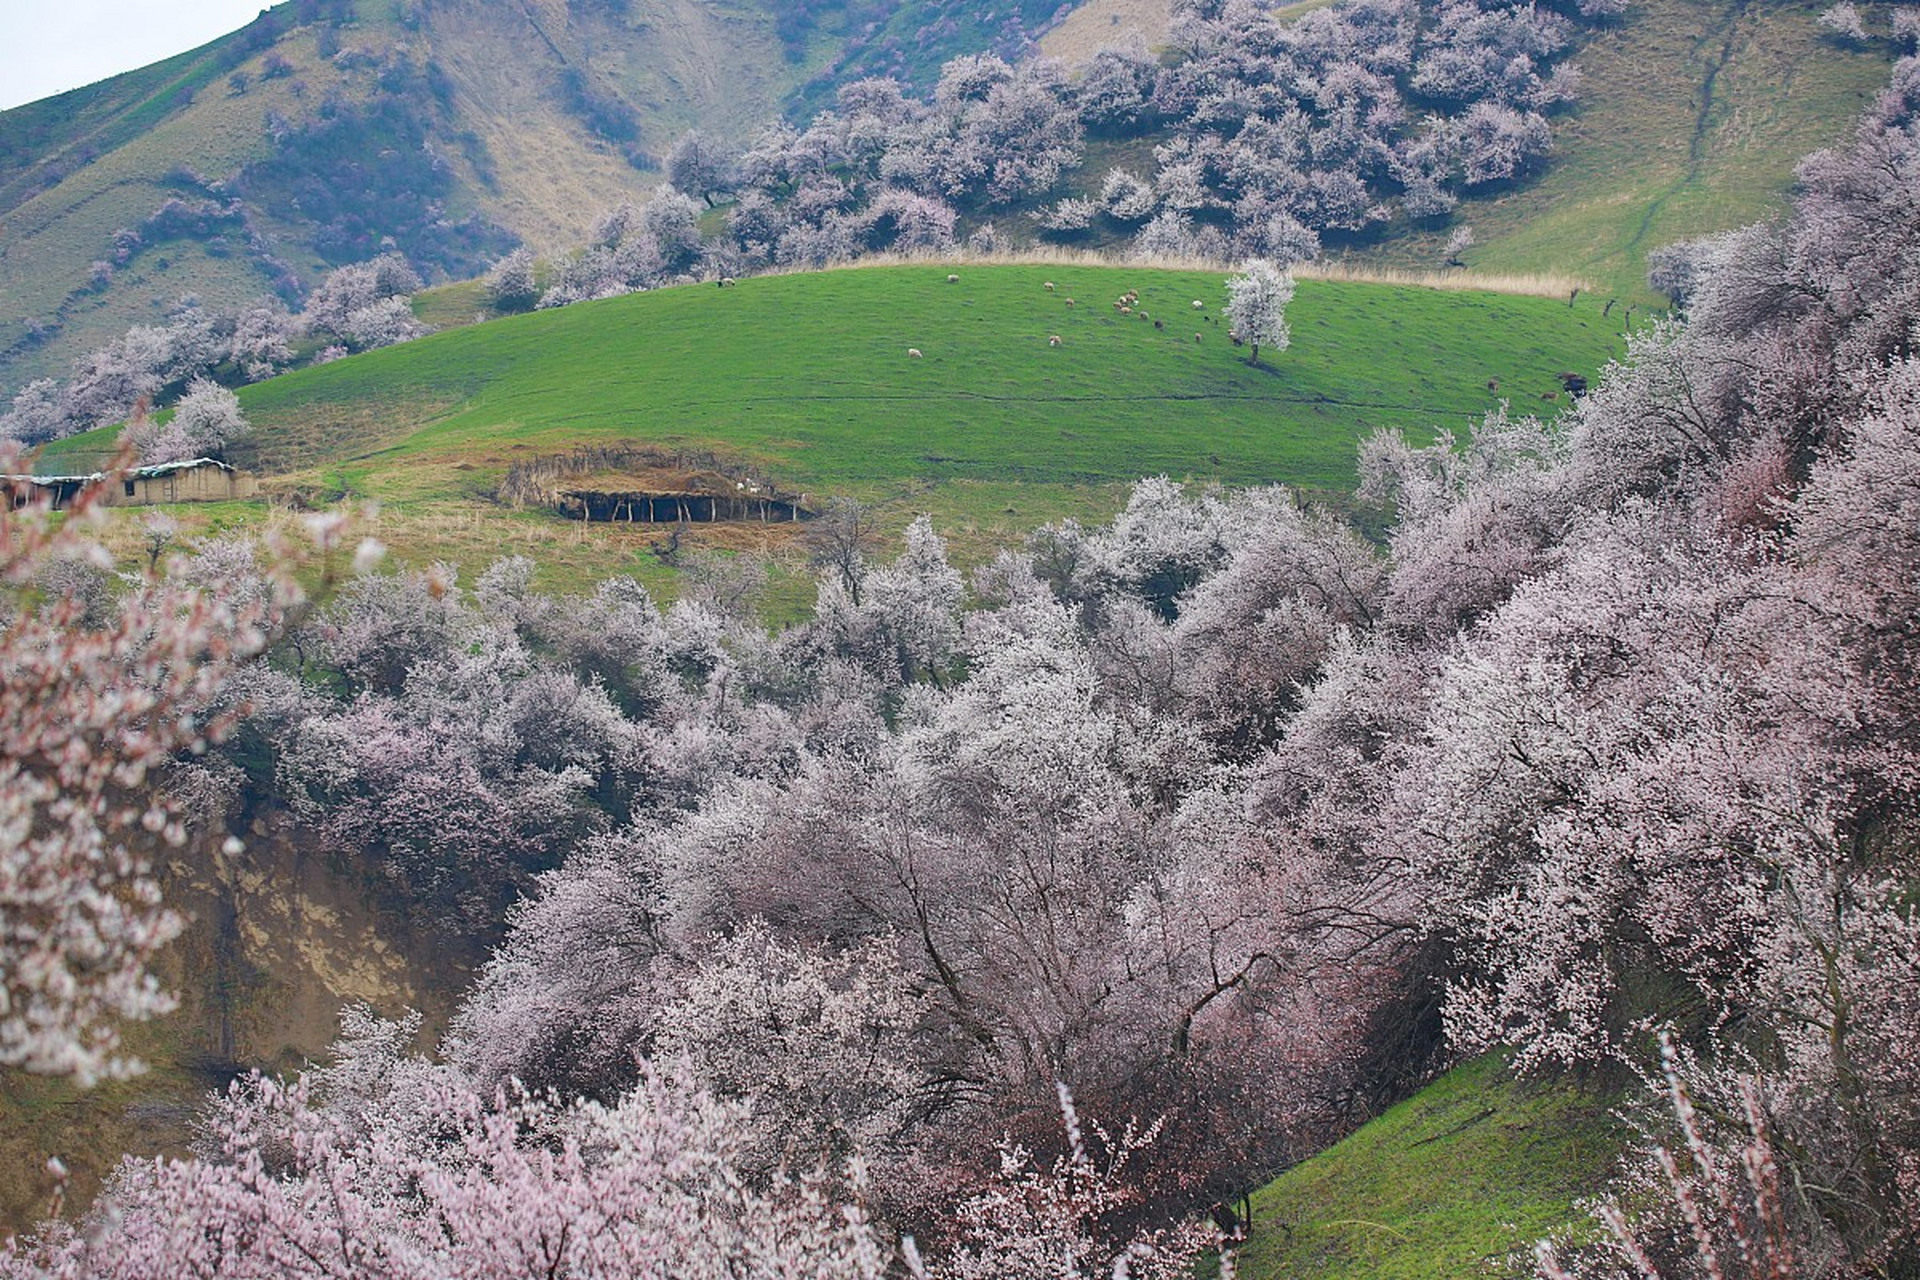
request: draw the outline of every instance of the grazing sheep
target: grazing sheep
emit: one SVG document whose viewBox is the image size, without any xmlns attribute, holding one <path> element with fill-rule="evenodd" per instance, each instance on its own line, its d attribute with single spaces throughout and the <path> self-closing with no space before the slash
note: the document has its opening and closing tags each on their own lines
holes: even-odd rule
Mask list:
<svg viewBox="0 0 1920 1280">
<path fill-rule="evenodd" d="M 1056 287 L 1053 281 L 1046 281 L 1043 286 L 1047 292 L 1054 292 Z"/>
<path fill-rule="evenodd" d="M 1194 335 L 1196 343 L 1202 343 L 1202 333 L 1197 332 Z"/>
<path fill-rule="evenodd" d="M 1244 346 L 1244 339 L 1239 333 L 1230 333 L 1230 337 L 1232 344 L 1236 347 Z"/>
<path fill-rule="evenodd" d="M 949 274 L 946 281 L 950 284 L 958 283 L 960 278 L 957 274 Z"/>
<path fill-rule="evenodd" d="M 907 348 L 907 357 L 917 359 L 923 358 L 923 354 L 918 348 Z"/>
<path fill-rule="evenodd" d="M 1196 299 L 1191 303 L 1192 308 L 1197 311 L 1205 309 L 1205 303 L 1201 300 Z"/>
<path fill-rule="evenodd" d="M 1498 378 L 1489 378 L 1486 384 L 1487 390 L 1491 392 L 1497 392 L 1500 384 Z"/>
<path fill-rule="evenodd" d="M 717 286 L 722 288 L 736 286 L 738 281 L 732 277 L 721 277 L 716 282 Z"/>
<path fill-rule="evenodd" d="M 1068 297 L 1065 301 L 1065 307 L 1072 308 L 1075 304 L 1074 299 Z"/>
<path fill-rule="evenodd" d="M 1062 340 L 1061 336 L 1056 334 L 1050 336 L 1048 340 L 1049 346 L 1057 348 L 1062 345 Z"/>
<path fill-rule="evenodd" d="M 1123 305 L 1119 309 L 1121 315 L 1129 315 L 1133 314 L 1132 307 Z"/>
</svg>

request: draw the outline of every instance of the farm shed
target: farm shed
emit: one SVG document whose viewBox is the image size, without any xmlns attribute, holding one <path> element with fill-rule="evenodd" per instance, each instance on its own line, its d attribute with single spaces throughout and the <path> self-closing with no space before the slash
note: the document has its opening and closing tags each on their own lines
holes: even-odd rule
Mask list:
<svg viewBox="0 0 1920 1280">
<path fill-rule="evenodd" d="M 102 473 L 68 476 L 9 475 L 2 478 L 17 506 L 41 495 L 51 495 L 54 508 L 64 507 L 82 487 L 97 481 L 107 480 L 102 500 L 109 506 L 140 506 L 167 503 L 229 500 L 253 496 L 258 489 L 255 478 L 215 459 L 201 458 Z"/>
<path fill-rule="evenodd" d="M 618 443 L 579 448 L 570 454 L 529 460 L 511 466 L 498 494 L 502 501 L 515 506 L 546 505 L 569 519 L 587 522 L 647 523 L 656 524 L 737 522 L 794 523 L 814 518 L 801 493 L 784 491 L 743 465 L 727 462 L 709 453 L 666 450 L 647 445 Z"/>
</svg>

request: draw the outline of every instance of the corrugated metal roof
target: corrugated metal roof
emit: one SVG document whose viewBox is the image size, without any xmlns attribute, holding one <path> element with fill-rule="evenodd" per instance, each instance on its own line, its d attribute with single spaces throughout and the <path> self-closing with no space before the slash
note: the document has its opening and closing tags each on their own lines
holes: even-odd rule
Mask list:
<svg viewBox="0 0 1920 1280">
<path fill-rule="evenodd" d="M 83 484 L 105 480 L 109 474 L 116 478 L 146 479 L 206 466 L 213 466 L 230 473 L 235 471 L 232 465 L 209 457 L 156 464 L 108 473 L 96 472 L 80 475 L 56 476 L 14 475 L 0 475 L 0 482 L 24 482 L 37 485 Z"/>
</svg>

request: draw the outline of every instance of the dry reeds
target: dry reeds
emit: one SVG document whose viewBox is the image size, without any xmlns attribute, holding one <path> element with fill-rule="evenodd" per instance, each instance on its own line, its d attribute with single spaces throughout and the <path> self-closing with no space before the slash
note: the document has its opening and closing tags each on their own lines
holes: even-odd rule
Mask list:
<svg viewBox="0 0 1920 1280">
<path fill-rule="evenodd" d="M 1478 291 L 1566 299 L 1575 292 L 1592 292 L 1596 286 L 1578 277 L 1555 273 L 1499 273 L 1485 274 L 1469 270 L 1423 271 L 1365 267 L 1334 261 L 1298 264 L 1293 271 L 1298 278 L 1340 282 L 1375 283 L 1453 291 Z"/>
<path fill-rule="evenodd" d="M 818 266 L 795 264 L 772 267 L 756 274 L 773 276 L 885 267 L 918 266 L 1027 265 L 1113 267 L 1229 273 L 1239 270 L 1239 263 L 1195 256 L 1153 255 L 1061 247 L 1036 247 L 979 253 L 958 249 L 927 254 L 877 253 Z M 1324 281 L 1380 284 L 1451 291 L 1476 291 L 1563 299 L 1596 287 L 1579 277 L 1556 273 L 1481 273 L 1470 270 L 1423 271 L 1359 266 L 1338 260 L 1297 263 L 1291 269 L 1297 278 Z"/>
</svg>

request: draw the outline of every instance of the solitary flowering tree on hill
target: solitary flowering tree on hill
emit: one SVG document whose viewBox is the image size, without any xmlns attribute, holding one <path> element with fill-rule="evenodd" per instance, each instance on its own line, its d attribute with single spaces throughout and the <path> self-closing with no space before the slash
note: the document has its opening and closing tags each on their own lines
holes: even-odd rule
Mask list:
<svg viewBox="0 0 1920 1280">
<path fill-rule="evenodd" d="M 1277 351 L 1286 349 L 1290 343 L 1290 332 L 1285 319 L 1285 308 L 1293 297 L 1295 285 L 1291 272 L 1277 267 L 1266 259 L 1252 259 L 1245 264 L 1241 274 L 1229 278 L 1227 313 L 1234 332 L 1252 345 L 1249 364 L 1257 364 L 1263 342 Z"/>
</svg>

